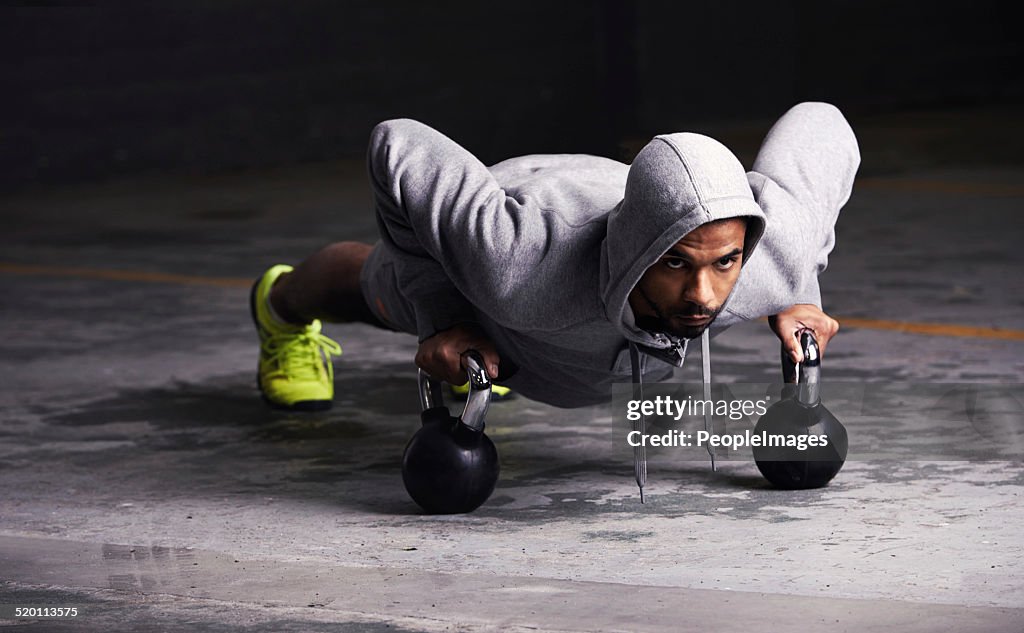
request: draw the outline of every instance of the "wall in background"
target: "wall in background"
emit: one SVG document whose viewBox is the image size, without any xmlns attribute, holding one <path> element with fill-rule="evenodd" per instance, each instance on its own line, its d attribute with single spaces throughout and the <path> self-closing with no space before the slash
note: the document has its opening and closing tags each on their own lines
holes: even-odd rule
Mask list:
<svg viewBox="0 0 1024 633">
<path fill-rule="evenodd" d="M 638 82 L 644 89 L 638 112 L 638 123 L 647 128 L 698 118 L 747 117 L 778 113 L 798 100 L 827 100 L 853 112 L 874 112 L 901 108 L 951 104 L 960 105 L 1018 100 L 1024 93 L 1024 47 L 1010 10 L 1013 3 L 989 0 L 966 3 L 921 2 L 870 0 L 799 0 L 785 1 L 707 3 L 699 8 L 693 3 L 637 3 Z"/>
<path fill-rule="evenodd" d="M 773 116 L 798 99 L 826 99 L 854 112 L 961 103 L 1019 100 L 1023 93 L 1021 37 L 1008 16 L 1011 3 L 986 0 L 943 7 L 934 3 L 863 1 L 696 2 L 585 0 L 502 3 L 274 1 L 66 6 L 56 3 L 0 9 L 0 71 L 5 89 L 0 104 L 0 186 L 87 180 L 148 171 L 206 171 L 362 156 L 373 123 L 403 115 L 424 120 L 464 144 L 488 162 L 529 152 L 588 152 L 619 157 L 622 137 L 682 128 L 687 122 Z"/>
</svg>

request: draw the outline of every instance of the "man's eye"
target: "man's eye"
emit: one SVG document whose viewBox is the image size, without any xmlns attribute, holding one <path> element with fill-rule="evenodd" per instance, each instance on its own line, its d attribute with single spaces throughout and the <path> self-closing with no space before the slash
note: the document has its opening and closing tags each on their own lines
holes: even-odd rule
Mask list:
<svg viewBox="0 0 1024 633">
<path fill-rule="evenodd" d="M 667 267 L 671 269 L 675 270 L 683 268 L 685 264 L 684 260 L 678 259 L 674 259 L 670 258 L 664 260 Z"/>
<path fill-rule="evenodd" d="M 722 259 L 718 261 L 719 268 L 723 269 L 727 269 L 731 268 L 736 261 L 736 257 L 728 257 Z"/>
</svg>

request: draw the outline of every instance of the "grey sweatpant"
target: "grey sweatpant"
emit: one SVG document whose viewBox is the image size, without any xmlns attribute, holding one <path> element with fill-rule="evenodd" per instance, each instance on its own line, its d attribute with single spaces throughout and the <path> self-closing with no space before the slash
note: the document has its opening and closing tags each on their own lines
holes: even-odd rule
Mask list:
<svg viewBox="0 0 1024 633">
<path fill-rule="evenodd" d="M 385 242 L 378 241 L 363 266 L 360 276 L 360 284 L 363 296 L 372 313 L 383 323 L 395 331 L 416 335 L 416 322 L 412 305 L 401 292 L 395 269 L 394 254 Z"/>
</svg>

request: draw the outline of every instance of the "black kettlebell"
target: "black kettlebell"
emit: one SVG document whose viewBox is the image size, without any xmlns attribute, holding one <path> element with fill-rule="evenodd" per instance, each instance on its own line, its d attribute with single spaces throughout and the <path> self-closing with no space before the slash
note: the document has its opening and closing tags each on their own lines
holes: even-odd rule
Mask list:
<svg viewBox="0 0 1024 633">
<path fill-rule="evenodd" d="M 820 401 L 820 351 L 813 335 L 808 329 L 798 333 L 805 361 L 794 365 L 783 347 L 782 355 L 783 375 L 786 383 L 783 389 L 783 399 L 771 406 L 755 425 L 755 436 L 766 432 L 770 435 L 826 436 L 828 442 L 823 446 L 808 446 L 803 450 L 790 446 L 753 446 L 753 453 L 757 466 L 765 478 L 776 487 L 783 489 L 805 489 L 825 486 L 841 469 L 847 456 L 848 440 L 846 429 L 839 421 Z"/>
<path fill-rule="evenodd" d="M 430 514 L 450 514 L 471 512 L 487 500 L 495 488 L 499 473 L 498 455 L 494 443 L 484 434 L 485 416 L 490 403 L 491 387 L 482 358 L 474 351 L 466 355 L 470 390 L 462 417 L 453 417 L 443 403 L 440 384 L 421 369 L 419 375 L 422 426 L 407 444 L 403 457 L 402 472 L 405 487 L 414 501 Z"/>
</svg>

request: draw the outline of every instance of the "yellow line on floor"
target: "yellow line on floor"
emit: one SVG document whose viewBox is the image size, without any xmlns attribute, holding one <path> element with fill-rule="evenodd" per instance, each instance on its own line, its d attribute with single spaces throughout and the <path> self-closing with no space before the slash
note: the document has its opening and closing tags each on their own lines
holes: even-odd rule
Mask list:
<svg viewBox="0 0 1024 633">
<path fill-rule="evenodd" d="M 998 328 L 969 326 L 953 324 L 946 324 L 915 322 L 907 322 L 839 316 L 835 317 L 840 323 L 841 327 L 846 327 L 893 331 L 927 335 L 955 337 L 984 338 L 1005 340 L 1024 341 L 1024 331 Z"/>
<path fill-rule="evenodd" d="M 0 262 L 0 273 L 30 276 L 44 276 L 173 284 L 238 288 L 249 288 L 254 280 L 241 278 L 196 276 L 142 271 L 31 265 Z M 949 324 L 898 321 L 836 316 L 842 326 L 847 327 L 938 336 L 997 339 L 1002 340 L 1024 341 L 1024 331 L 1018 330 Z"/>
<path fill-rule="evenodd" d="M 247 288 L 253 284 L 253 279 L 230 278 L 197 276 L 152 272 L 74 267 L 63 267 L 27 265 L 0 262 L 0 273 L 34 276 L 47 276 L 159 283 Z"/>
</svg>

